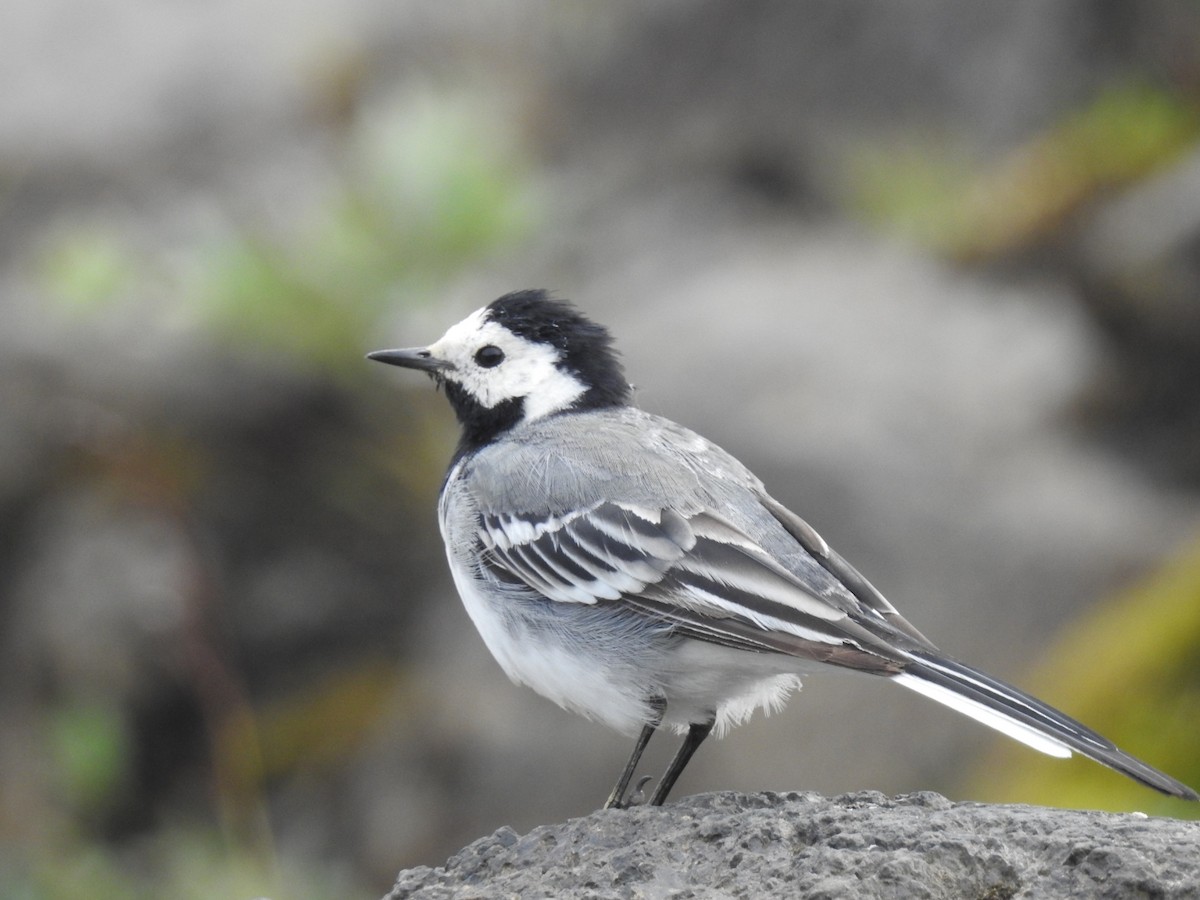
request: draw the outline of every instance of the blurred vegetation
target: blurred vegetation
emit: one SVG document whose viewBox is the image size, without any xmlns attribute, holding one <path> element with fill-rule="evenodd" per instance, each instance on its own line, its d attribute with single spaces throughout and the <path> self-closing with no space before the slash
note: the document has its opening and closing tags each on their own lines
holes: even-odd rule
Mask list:
<svg viewBox="0 0 1200 900">
<path fill-rule="evenodd" d="M 865 148 L 850 165 L 851 205 L 871 221 L 951 257 L 964 260 L 985 260 L 1024 248 L 1049 237 L 1080 207 L 1104 192 L 1119 188 L 1171 163 L 1195 143 L 1200 131 L 1200 110 L 1190 98 L 1142 83 L 1115 85 L 997 160 L 983 163 L 972 160 L 948 139 L 932 142 L 926 137 L 892 140 L 887 147 Z"/>
<path fill-rule="evenodd" d="M 513 245 L 538 227 L 538 207 L 521 147 L 494 108 L 473 98 L 421 93 L 370 116 L 351 117 L 339 137 L 341 169 L 333 186 L 296 227 L 282 234 L 231 222 L 191 247 L 149 247 L 117 225 L 91 224 L 59 231 L 40 256 L 42 285 L 65 314 L 95 322 L 118 306 L 152 298 L 155 315 L 204 331 L 225 345 L 257 356 L 265 351 L 318 378 L 350 382 L 362 378 L 369 334 L 396 306 L 436 296 L 436 287 L 466 263 Z M 265 824 L 265 783 L 295 770 L 329 764 L 354 753 L 381 708 L 396 701 L 394 671 L 370 660 L 355 671 L 340 671 L 269 706 L 252 706 L 240 695 L 206 723 L 213 792 L 201 813 L 117 846 L 95 824 L 126 788 L 135 766 L 133 740 L 123 710 L 90 695 L 63 698 L 46 713 L 40 735 L 57 819 L 21 838 L 22 859 L 0 857 L 0 900 L 55 900 L 86 896 L 119 898 L 272 896 L 294 898 L 378 896 L 318 861 L 278 859 Z M 861 153 L 851 166 L 852 206 L 871 220 L 955 258 L 978 261 L 1038 243 L 1094 197 L 1168 165 L 1197 141 L 1200 113 L 1187 98 L 1143 84 L 1117 85 L 999 159 L 985 164 L 955 149 L 954 140 L 920 137 Z M 1154 579 L 1075 624 L 1048 664 L 1025 685 L 1176 777 L 1200 786 L 1195 723 L 1200 720 L 1200 550 L 1197 545 Z M 987 799 L 1196 815 L 1195 807 L 1162 798 L 1089 762 L 1047 761 L 1019 747 L 1004 747 L 983 764 L 971 792 Z M 367 447 L 378 470 L 428 491 L 430 472 L 444 465 L 441 439 L 417 432 L 404 449 Z M 186 478 L 181 485 L 151 492 L 185 508 L 194 485 Z M 177 461 L 190 455 L 156 437 L 150 454 Z"/>
<path fill-rule="evenodd" d="M 214 900 L 222 897 L 237 900 L 268 896 L 296 900 L 311 900 L 368 898 L 380 894 L 355 885 L 349 873 L 338 873 L 325 866 L 282 872 L 260 857 L 225 841 L 213 832 L 177 827 L 148 839 L 128 857 L 136 857 L 136 863 L 99 844 L 81 845 L 71 853 L 44 853 L 7 867 L 0 888 L 0 900 L 32 900 L 91 897 L 118 900 Z"/>
<path fill-rule="evenodd" d="M 208 321 L 230 339 L 259 347 L 277 347 L 293 358 L 309 360 L 331 372 L 360 371 L 364 336 L 400 299 L 433 296 L 433 288 L 469 260 L 512 243 L 528 231 L 534 219 L 531 198 L 509 134 L 478 105 L 425 98 L 354 136 L 349 150 L 355 174 L 309 228 L 287 248 L 244 236 L 232 236 L 226 245 L 208 249 L 199 270 L 203 274 L 191 291 Z"/>
<path fill-rule="evenodd" d="M 340 135 L 336 181 L 301 224 L 284 234 L 232 225 L 189 246 L 155 247 L 155 241 L 95 222 L 60 230 L 42 249 L 38 261 L 42 288 L 63 315 L 89 324 L 130 305 L 176 328 L 199 329 L 234 353 L 280 359 L 320 383 L 361 384 L 370 335 L 399 305 L 436 297 L 438 286 L 468 263 L 521 241 L 536 226 L 537 208 L 525 158 L 514 131 L 491 106 L 469 97 L 432 93 L 407 96 L 392 107 L 348 119 Z M 55 813 L 0 850 L 0 900 L 63 900 L 84 896 L 115 898 L 289 897 L 298 900 L 379 895 L 384 885 L 366 888 L 321 860 L 280 859 L 273 848 L 266 804 L 267 785 L 297 771 L 310 772 L 352 758 L 384 711 L 397 702 L 397 667 L 370 658 L 360 668 L 340 668 L 280 699 L 254 706 L 214 627 L 215 587 L 197 582 L 186 601 L 194 618 L 182 650 L 203 721 L 208 794 L 180 819 L 113 836 L 112 818 L 136 776 L 135 741 L 121 705 L 88 696 L 68 698 L 44 713 L 39 731 Z M 79 475 L 103 483 L 115 502 L 150 507 L 198 549 L 212 543 L 196 530 L 191 510 L 207 476 L 179 472 L 217 464 L 210 454 L 146 423 L 125 421 L 104 447 L 93 448 Z M 364 445 L 352 451 L 376 465 L 380 478 L 395 475 L 417 481 L 407 454 Z M 433 437 L 413 434 L 415 459 L 433 458 Z M 421 464 L 420 490 L 429 490 L 428 467 Z M 347 476 L 341 470 L 319 473 L 336 481 Z M 436 470 L 445 465 L 440 444 Z"/>
<path fill-rule="evenodd" d="M 228 342 L 258 352 L 275 351 L 296 364 L 336 375 L 360 374 L 366 336 L 396 305 L 434 296 L 434 288 L 466 262 L 511 246 L 532 231 L 538 215 L 526 163 L 511 129 L 489 105 L 473 98 L 423 93 L 405 98 L 391 109 L 352 124 L 344 138 L 339 184 L 293 233 L 281 236 L 230 227 L 224 234 L 193 247 L 170 248 L 169 258 L 136 248 L 128 235 L 93 224 L 59 233 L 42 257 L 43 284 L 63 308 L 82 314 L 100 314 L 153 286 L 162 314 L 200 324 Z"/>
<path fill-rule="evenodd" d="M 1117 83 L 997 159 L 982 161 L 965 152 L 950 136 L 925 137 L 864 150 L 850 166 L 854 187 L 850 201 L 862 216 L 943 255 L 960 261 L 982 263 L 1053 244 L 1087 206 L 1168 167 L 1195 148 L 1200 134 L 1200 108 L 1191 94 L 1136 82 Z M 1197 544 L 1138 588 L 1116 598 L 1071 625 L 1070 633 L 1048 651 L 1048 662 L 1022 685 L 1126 748 L 1191 786 L 1200 786 L 1200 756 L 1196 756 L 1200 700 L 1200 549 Z M 971 794 L 987 800 L 1117 810 L 1138 809 L 1166 815 L 1200 817 L 1195 805 L 1163 797 L 1084 759 L 1063 764 L 1005 742 L 979 767 L 970 785 Z M 1153 292 L 1153 281 L 1143 274 L 1136 296 Z"/>
<path fill-rule="evenodd" d="M 1198 540 L 1146 581 L 1072 622 L 1069 631 L 1046 651 L 1045 661 L 1022 685 L 1114 741 L 1119 746 L 1191 786 L 1200 788 L 1200 753 L 1196 752 L 1200 730 L 1200 544 Z M 1136 809 L 1152 814 L 1200 818 L 1198 805 L 1160 795 L 1085 759 L 1055 761 L 1007 743 L 988 756 L 978 768 L 970 784 L 972 796 L 995 802 L 1020 802 L 1118 811 Z"/>
<path fill-rule="evenodd" d="M 51 711 L 49 742 L 58 793 L 85 821 L 91 819 L 95 811 L 107 806 L 128 775 L 132 749 L 121 711 L 110 702 L 79 699 Z"/>
</svg>

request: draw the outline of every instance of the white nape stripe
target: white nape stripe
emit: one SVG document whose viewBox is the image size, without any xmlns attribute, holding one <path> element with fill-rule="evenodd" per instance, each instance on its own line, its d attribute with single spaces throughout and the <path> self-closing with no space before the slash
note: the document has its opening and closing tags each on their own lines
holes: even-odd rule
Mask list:
<svg viewBox="0 0 1200 900">
<path fill-rule="evenodd" d="M 974 700 L 956 693 L 945 687 L 925 681 L 907 673 L 901 673 L 890 680 L 972 718 L 1040 752 L 1059 758 L 1070 758 L 1073 751 L 1065 744 Z"/>
</svg>

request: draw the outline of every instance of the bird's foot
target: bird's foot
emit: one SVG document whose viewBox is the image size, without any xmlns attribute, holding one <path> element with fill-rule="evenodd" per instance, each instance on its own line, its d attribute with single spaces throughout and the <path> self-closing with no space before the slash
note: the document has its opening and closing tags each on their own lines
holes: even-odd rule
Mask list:
<svg viewBox="0 0 1200 900">
<path fill-rule="evenodd" d="M 633 790 L 628 799 L 623 805 L 624 808 L 631 808 L 643 805 L 647 802 L 648 798 L 644 789 L 646 784 L 653 780 L 653 776 L 647 775 L 638 779 Z"/>
</svg>

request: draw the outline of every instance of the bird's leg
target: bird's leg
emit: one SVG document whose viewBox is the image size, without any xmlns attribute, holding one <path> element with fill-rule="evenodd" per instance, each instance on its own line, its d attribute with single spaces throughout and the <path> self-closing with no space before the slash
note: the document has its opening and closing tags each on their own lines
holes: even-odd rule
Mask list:
<svg viewBox="0 0 1200 900">
<path fill-rule="evenodd" d="M 708 737 L 714 726 L 714 720 L 691 724 L 682 744 L 664 774 L 649 802 L 653 806 L 661 806 L 676 781 L 699 746 Z"/>
<path fill-rule="evenodd" d="M 604 809 L 625 807 L 624 796 L 641 757 L 651 737 L 661 722 L 666 707 L 665 700 L 661 698 L 656 698 L 651 701 L 651 706 L 655 714 L 654 720 L 643 727 L 638 737 L 630 757 L 617 782 L 604 805 Z"/>
<path fill-rule="evenodd" d="M 624 808 L 623 798 L 642 754 L 657 726 L 652 724 L 647 724 L 642 728 L 630 757 L 616 784 L 613 788 L 603 808 Z"/>
</svg>

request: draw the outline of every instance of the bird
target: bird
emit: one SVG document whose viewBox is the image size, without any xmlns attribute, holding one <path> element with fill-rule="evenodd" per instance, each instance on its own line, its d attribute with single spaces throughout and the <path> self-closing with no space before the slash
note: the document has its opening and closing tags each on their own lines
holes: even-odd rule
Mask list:
<svg viewBox="0 0 1200 900">
<path fill-rule="evenodd" d="M 690 429 L 636 407 L 611 334 L 571 303 L 538 288 L 507 293 L 467 316 L 426 347 L 372 351 L 367 359 L 426 373 L 446 395 L 461 432 L 438 498 L 438 519 L 454 584 L 484 643 L 509 678 L 573 712 L 637 739 L 603 808 L 662 804 L 701 743 L 747 721 L 755 711 L 780 709 L 808 673 L 836 670 L 874 676 L 917 692 L 1052 757 L 1080 754 L 1167 795 L 1198 801 L 1196 791 L 1116 747 L 1111 741 L 1032 695 L 944 654 L 805 521 L 768 494 L 762 482 L 734 457 Z M 631 782 L 650 738 L 660 728 L 672 728 L 683 740 L 648 798 Z"/>
</svg>

